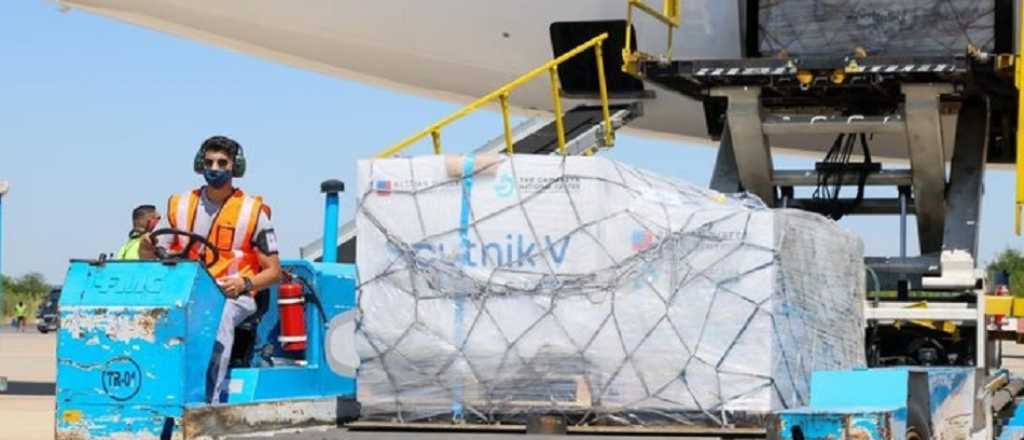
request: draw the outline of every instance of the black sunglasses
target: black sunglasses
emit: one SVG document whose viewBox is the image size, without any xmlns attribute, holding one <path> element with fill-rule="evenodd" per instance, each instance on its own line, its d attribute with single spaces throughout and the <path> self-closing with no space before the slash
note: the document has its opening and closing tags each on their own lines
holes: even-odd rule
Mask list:
<svg viewBox="0 0 1024 440">
<path fill-rule="evenodd" d="M 226 168 L 230 162 L 226 159 L 219 159 L 215 160 L 211 159 L 204 159 L 203 162 L 206 168 L 212 168 L 215 162 L 221 169 Z"/>
</svg>

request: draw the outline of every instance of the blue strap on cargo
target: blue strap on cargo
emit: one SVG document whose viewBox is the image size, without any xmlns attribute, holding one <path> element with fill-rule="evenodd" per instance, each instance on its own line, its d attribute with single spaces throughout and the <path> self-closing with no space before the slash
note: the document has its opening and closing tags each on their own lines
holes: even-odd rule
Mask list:
<svg viewBox="0 0 1024 440">
<path fill-rule="evenodd" d="M 462 191 L 459 232 L 460 246 L 459 264 L 468 266 L 470 254 L 469 226 L 471 214 L 471 196 L 475 163 L 475 155 L 471 154 L 464 157 L 463 163 L 462 182 Z M 463 346 L 465 337 L 462 326 L 465 298 L 466 294 L 456 295 L 454 303 L 453 330 L 457 351 Z M 453 420 L 458 421 L 463 420 L 463 390 L 461 377 L 457 377 L 453 383 L 452 392 L 453 396 L 452 411 Z"/>
</svg>

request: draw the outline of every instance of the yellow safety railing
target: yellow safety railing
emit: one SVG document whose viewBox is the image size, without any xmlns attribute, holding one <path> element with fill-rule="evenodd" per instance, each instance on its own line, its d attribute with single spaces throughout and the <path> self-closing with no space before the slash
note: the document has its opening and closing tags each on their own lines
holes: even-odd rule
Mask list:
<svg viewBox="0 0 1024 440">
<path fill-rule="evenodd" d="M 667 26 L 667 47 L 663 58 L 670 59 L 673 45 L 673 30 L 680 26 L 680 0 L 663 0 L 662 11 L 658 11 L 649 5 L 643 0 L 627 0 L 627 13 L 625 43 L 622 51 L 623 65 L 622 70 L 629 74 L 638 75 L 638 62 L 644 59 L 651 59 L 655 57 L 633 49 L 632 33 L 633 13 L 634 8 L 641 10 Z"/>
<path fill-rule="evenodd" d="M 1015 235 L 1021 235 L 1022 212 L 1024 208 L 1024 31 L 1020 31 L 1019 37 L 1014 69 L 1014 77 L 1015 85 L 1018 90 L 1018 110 L 1016 140 L 1016 185 L 1015 208 Z M 1024 30 L 1024 15 L 1022 13 L 1018 29 Z"/>
<path fill-rule="evenodd" d="M 595 53 L 603 122 L 605 145 L 611 145 L 614 141 L 604 69 L 602 47 L 608 36 L 607 32 L 595 37 L 539 67 L 504 85 L 485 96 L 478 99 L 446 117 L 396 144 L 378 153 L 377 157 L 384 158 L 390 157 L 429 135 L 433 139 L 434 154 L 442 153 L 441 136 L 442 128 L 494 101 L 499 101 L 503 120 L 504 138 L 507 152 L 513 155 L 514 149 L 511 131 L 509 98 L 512 91 L 545 72 L 549 72 L 557 135 L 559 154 L 566 154 L 566 140 L 560 94 L 561 87 L 557 69 L 559 65 L 592 48 Z"/>
</svg>

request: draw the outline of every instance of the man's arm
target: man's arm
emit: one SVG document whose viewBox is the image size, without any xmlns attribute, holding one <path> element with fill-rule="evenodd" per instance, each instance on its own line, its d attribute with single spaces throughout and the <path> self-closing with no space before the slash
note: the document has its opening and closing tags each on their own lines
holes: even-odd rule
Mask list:
<svg viewBox="0 0 1024 440">
<path fill-rule="evenodd" d="M 245 283 L 243 277 L 235 276 L 227 276 L 217 279 L 217 282 L 223 292 L 229 297 L 233 298 L 245 293 L 254 296 L 261 290 L 268 288 L 279 281 L 281 277 L 281 271 L 279 256 L 275 254 L 268 255 L 261 251 L 257 252 L 261 270 L 249 279 L 252 284 L 252 288 L 247 292 L 245 292 Z"/>
<path fill-rule="evenodd" d="M 257 230 L 251 244 L 256 251 L 260 267 L 260 271 L 248 279 L 253 284 L 249 294 L 254 295 L 260 291 L 267 288 L 280 281 L 282 273 L 278 252 L 276 236 L 266 210 L 260 214 Z M 225 277 L 217 280 L 223 291 L 229 296 L 234 297 L 244 292 L 245 288 L 244 280 L 240 277 Z"/>
<path fill-rule="evenodd" d="M 156 246 L 163 247 L 166 251 L 179 237 L 166 235 L 159 237 L 155 242 L 151 237 L 151 231 L 141 235 L 139 239 L 139 246 L 138 251 L 139 259 L 148 260 L 157 259 Z M 168 218 L 165 217 L 160 220 L 154 228 L 153 231 L 161 229 L 171 228 Z"/>
<path fill-rule="evenodd" d="M 151 238 L 149 232 L 140 236 L 139 251 L 139 258 L 145 260 L 149 260 L 157 258 L 155 250 L 155 246 Z"/>
<path fill-rule="evenodd" d="M 251 278 L 253 288 L 250 294 L 253 295 L 262 290 L 268 288 L 272 285 L 280 281 L 282 272 L 279 256 L 277 254 L 267 255 L 262 252 L 258 252 L 258 259 L 261 267 L 261 271 Z"/>
<path fill-rule="evenodd" d="M 268 206 L 264 204 L 258 217 L 258 227 L 250 244 L 257 250 L 258 262 L 262 270 L 250 279 L 253 286 L 251 294 L 254 294 L 280 281 L 282 277 L 282 271 L 278 254 L 276 234 L 271 223 Z"/>
</svg>

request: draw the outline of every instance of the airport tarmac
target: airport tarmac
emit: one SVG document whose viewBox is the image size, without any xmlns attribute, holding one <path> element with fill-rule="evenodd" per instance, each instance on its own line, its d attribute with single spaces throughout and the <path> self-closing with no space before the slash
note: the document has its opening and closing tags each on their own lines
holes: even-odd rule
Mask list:
<svg viewBox="0 0 1024 440">
<path fill-rule="evenodd" d="M 0 330 L 0 377 L 6 377 L 8 382 L 8 391 L 0 394 L 0 440 L 24 440 L 53 439 L 54 409 L 53 384 L 56 370 L 55 355 L 56 336 L 52 333 L 42 335 L 32 326 L 27 327 L 24 333 L 16 333 L 8 326 L 3 326 Z"/>
<path fill-rule="evenodd" d="M 32 326 L 23 333 L 14 332 L 8 325 L 0 328 L 0 376 L 8 379 L 8 392 L 0 393 L 0 440 L 45 440 L 53 439 L 54 408 L 53 385 L 56 370 L 55 355 L 56 336 L 52 333 L 42 335 Z M 407 434 L 391 433 L 349 432 L 340 429 L 302 434 L 284 434 L 276 437 L 291 439 L 367 439 L 382 440 L 390 438 L 411 438 Z M 1018 375 L 1024 374 L 1024 346 L 1006 342 L 1004 346 L 1003 366 Z M 439 433 L 427 435 L 419 434 L 415 438 L 447 438 L 451 434 Z M 488 438 L 478 435 L 473 438 Z"/>
</svg>

